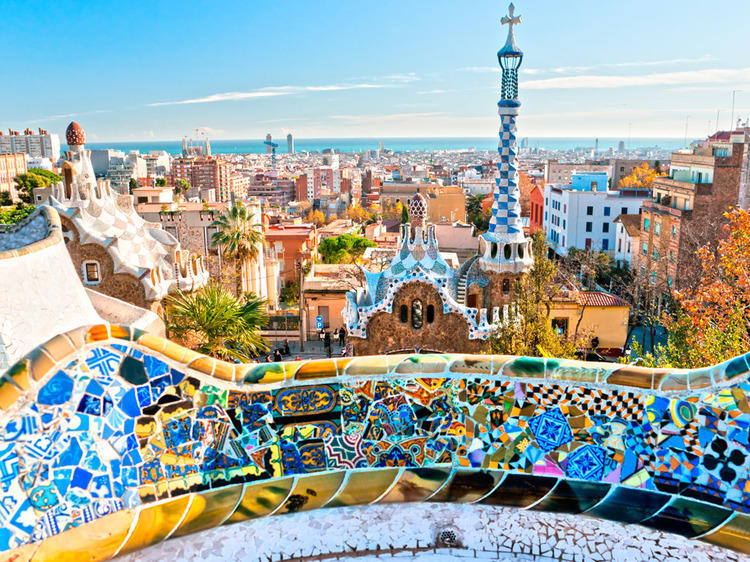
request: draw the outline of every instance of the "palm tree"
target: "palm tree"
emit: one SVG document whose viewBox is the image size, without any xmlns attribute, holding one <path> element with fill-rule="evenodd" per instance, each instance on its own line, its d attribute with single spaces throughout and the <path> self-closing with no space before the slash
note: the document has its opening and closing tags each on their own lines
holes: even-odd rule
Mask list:
<svg viewBox="0 0 750 562">
<path fill-rule="evenodd" d="M 254 215 L 242 203 L 236 203 L 218 218 L 213 224 L 219 230 L 212 235 L 212 241 L 228 254 L 236 259 L 237 277 L 237 296 L 242 295 L 247 284 L 243 282 L 245 275 L 247 263 L 257 259 L 263 242 L 263 234 L 259 224 L 253 224 Z"/>
<path fill-rule="evenodd" d="M 266 301 L 248 293 L 242 298 L 237 298 L 217 283 L 211 282 L 201 290 L 194 292 L 179 292 L 166 296 L 166 324 L 171 335 L 186 342 L 193 342 L 192 347 L 202 353 L 218 358 L 239 361 L 248 361 L 250 357 L 269 348 L 260 333 L 261 328 L 267 324 Z"/>
</svg>

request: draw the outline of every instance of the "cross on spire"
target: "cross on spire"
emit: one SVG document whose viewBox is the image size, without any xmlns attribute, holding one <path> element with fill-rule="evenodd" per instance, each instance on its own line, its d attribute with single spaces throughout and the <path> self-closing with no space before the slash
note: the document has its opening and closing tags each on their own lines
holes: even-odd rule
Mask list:
<svg viewBox="0 0 750 562">
<path fill-rule="evenodd" d="M 516 17 L 515 15 L 515 8 L 513 3 L 510 3 L 508 10 L 508 15 L 503 17 L 501 20 L 501 25 L 509 25 L 508 36 L 506 43 L 506 46 L 511 46 L 515 47 L 513 26 L 522 23 L 522 18 L 520 15 Z"/>
</svg>

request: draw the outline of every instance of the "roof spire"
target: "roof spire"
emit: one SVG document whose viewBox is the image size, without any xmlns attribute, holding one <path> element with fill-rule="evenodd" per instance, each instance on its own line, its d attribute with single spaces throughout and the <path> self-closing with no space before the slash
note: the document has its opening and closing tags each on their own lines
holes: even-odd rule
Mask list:
<svg viewBox="0 0 750 562">
<path fill-rule="evenodd" d="M 510 51 L 519 52 L 519 50 L 515 43 L 515 40 L 513 26 L 522 23 L 522 18 L 520 15 L 516 17 L 514 16 L 515 8 L 513 3 L 510 3 L 508 10 L 508 15 L 503 17 L 500 24 L 509 26 L 507 39 L 502 51 Z"/>
</svg>

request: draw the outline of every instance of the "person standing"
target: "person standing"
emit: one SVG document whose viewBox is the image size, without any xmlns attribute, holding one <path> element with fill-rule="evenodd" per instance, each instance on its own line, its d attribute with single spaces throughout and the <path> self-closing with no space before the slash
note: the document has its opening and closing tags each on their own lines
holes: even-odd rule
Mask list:
<svg viewBox="0 0 750 562">
<path fill-rule="evenodd" d="M 346 337 L 347 333 L 345 328 L 346 327 L 342 326 L 338 333 L 339 339 L 339 345 L 343 348 L 346 344 Z"/>
<path fill-rule="evenodd" d="M 326 350 L 328 358 L 332 357 L 331 339 L 331 335 L 329 331 L 326 331 L 324 335 L 324 346 Z"/>
</svg>

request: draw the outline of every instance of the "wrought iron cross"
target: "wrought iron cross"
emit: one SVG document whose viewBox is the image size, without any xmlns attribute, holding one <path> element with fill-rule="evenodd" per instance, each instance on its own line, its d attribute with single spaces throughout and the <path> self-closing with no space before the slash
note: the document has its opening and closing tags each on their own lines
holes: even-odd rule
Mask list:
<svg viewBox="0 0 750 562">
<path fill-rule="evenodd" d="M 522 16 L 514 17 L 515 8 L 512 2 L 508 9 L 508 16 L 504 16 L 501 20 L 502 25 L 509 24 L 509 35 L 513 35 L 513 26 L 522 22 Z"/>
</svg>

